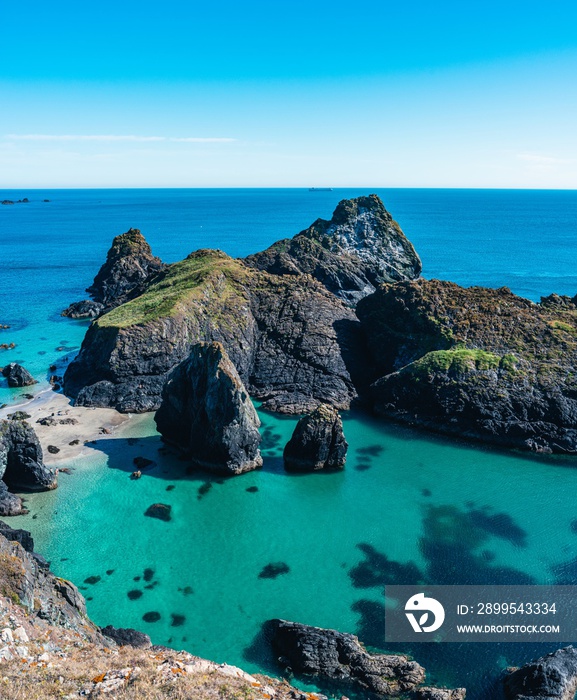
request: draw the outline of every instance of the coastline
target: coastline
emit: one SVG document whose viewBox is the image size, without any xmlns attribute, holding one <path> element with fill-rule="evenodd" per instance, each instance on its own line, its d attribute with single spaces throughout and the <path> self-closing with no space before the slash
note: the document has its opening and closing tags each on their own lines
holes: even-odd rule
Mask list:
<svg viewBox="0 0 577 700">
<path fill-rule="evenodd" d="M 113 435 L 118 428 L 130 421 L 130 414 L 122 414 L 112 408 L 92 408 L 74 406 L 69 398 L 59 392 L 54 392 L 50 387 L 42 390 L 31 399 L 15 404 L 8 405 L 0 410 L 0 419 L 7 419 L 9 414 L 19 411 L 23 411 L 31 416 L 27 420 L 34 429 L 41 444 L 44 455 L 44 462 L 48 465 L 57 467 L 64 462 L 89 455 L 94 452 L 89 442 Z M 36 421 L 51 416 L 55 424 L 43 425 Z M 57 448 L 58 452 L 49 451 L 49 446 Z"/>
</svg>

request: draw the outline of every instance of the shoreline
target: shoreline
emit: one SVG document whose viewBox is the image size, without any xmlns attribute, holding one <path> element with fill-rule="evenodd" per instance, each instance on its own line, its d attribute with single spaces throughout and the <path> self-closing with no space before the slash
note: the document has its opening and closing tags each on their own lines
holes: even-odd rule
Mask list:
<svg viewBox="0 0 577 700">
<path fill-rule="evenodd" d="M 97 440 L 112 436 L 117 429 L 130 421 L 132 414 L 123 414 L 111 408 L 78 407 L 71 404 L 71 400 L 60 392 L 54 392 L 50 387 L 42 390 L 31 399 L 6 406 L 0 410 L 0 419 L 7 419 L 7 415 L 21 410 L 31 415 L 27 420 L 34 429 L 42 447 L 45 464 L 57 467 L 64 462 L 89 455 L 95 452 L 89 444 L 92 440 Z M 48 417 L 54 418 L 54 424 L 42 425 L 36 421 Z M 57 448 L 58 452 L 54 453 L 48 450 L 49 446 Z"/>
</svg>

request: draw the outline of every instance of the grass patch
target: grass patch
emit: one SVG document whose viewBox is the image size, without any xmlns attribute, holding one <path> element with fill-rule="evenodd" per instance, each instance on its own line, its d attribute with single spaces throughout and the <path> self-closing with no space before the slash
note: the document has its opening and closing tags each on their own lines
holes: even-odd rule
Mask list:
<svg viewBox="0 0 577 700">
<path fill-rule="evenodd" d="M 466 372 L 470 370 L 495 370 L 502 367 L 502 358 L 496 354 L 479 349 L 454 348 L 447 350 L 431 351 L 405 368 L 414 375 L 425 376 L 438 372 Z M 511 367 L 515 356 L 508 355 L 507 365 Z"/>
<path fill-rule="evenodd" d="M 251 273 L 248 268 L 219 251 L 197 251 L 184 260 L 174 264 L 140 296 L 110 311 L 95 322 L 101 328 L 111 327 L 120 328 L 146 324 L 151 321 L 176 315 L 187 306 L 196 302 L 219 302 L 219 306 L 234 306 L 235 296 L 239 302 L 245 297 L 241 286 Z"/>
</svg>

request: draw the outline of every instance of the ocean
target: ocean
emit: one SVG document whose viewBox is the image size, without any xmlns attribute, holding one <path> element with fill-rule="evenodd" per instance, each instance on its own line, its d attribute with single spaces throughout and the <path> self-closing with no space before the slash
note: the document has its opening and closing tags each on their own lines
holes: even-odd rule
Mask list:
<svg viewBox="0 0 577 700">
<path fill-rule="evenodd" d="M 387 583 L 405 583 L 416 574 L 430 583 L 577 583 L 576 471 L 572 458 L 538 458 L 437 438 L 351 412 L 343 417 L 350 455 L 343 474 L 285 475 L 281 453 L 297 419 L 263 413 L 263 470 L 227 480 L 185 473 L 185 465 L 157 453 L 161 443 L 150 416 L 137 416 L 110 438 L 99 442 L 97 456 L 70 463 L 71 475 L 61 474 L 57 491 L 27 496 L 30 514 L 10 520 L 11 526 L 29 529 L 55 572 L 79 585 L 87 599 L 89 615 L 99 624 L 142 628 L 159 644 L 167 644 L 253 671 L 279 672 L 260 632 L 263 622 L 274 616 L 354 633 L 372 649 L 384 650 L 383 589 Z M 577 191 L 346 189 L 318 193 L 305 190 L 181 190 L 29 190 L 0 192 L 0 200 L 28 197 L 31 202 L 0 207 L 0 323 L 12 326 L 0 332 L 0 343 L 16 343 L 15 349 L 0 350 L 0 364 L 21 361 L 41 383 L 33 391 L 47 387 L 48 367 L 75 355 L 88 325 L 59 316 L 68 303 L 82 298 L 103 260 L 113 237 L 131 227 L 140 228 L 157 256 L 170 263 L 201 247 L 213 247 L 238 257 L 262 249 L 276 240 L 296 234 L 318 217 L 329 218 L 339 200 L 376 191 L 422 257 L 424 276 L 451 280 L 463 285 L 505 286 L 532 300 L 551 293 L 577 294 L 576 245 Z M 467 687 L 470 700 L 500 699 L 500 672 L 559 645 L 423 644 L 413 648 L 388 646 L 389 650 L 410 652 L 427 669 L 429 682 Z M 134 456 L 152 456 L 159 466 L 136 482 L 129 480 Z M 167 523 L 143 517 L 147 507 L 158 500 L 173 506 L 173 520 Z M 266 565 L 284 562 L 290 571 L 273 579 L 258 577 Z M 22 391 L 9 389 L 0 383 L 0 404 L 21 402 Z M 161 620 L 147 624 L 142 615 L 159 611 Z"/>
</svg>

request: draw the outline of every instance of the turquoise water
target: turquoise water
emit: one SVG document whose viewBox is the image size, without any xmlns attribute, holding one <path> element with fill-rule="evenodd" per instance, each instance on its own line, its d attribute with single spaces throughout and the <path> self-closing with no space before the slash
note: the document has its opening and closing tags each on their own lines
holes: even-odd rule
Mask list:
<svg viewBox="0 0 577 700">
<path fill-rule="evenodd" d="M 150 416 L 136 417 L 112 437 L 98 441 L 96 456 L 71 464 L 72 474 L 61 474 L 58 491 L 29 496 L 30 514 L 13 521 L 31 531 L 56 572 L 81 586 L 95 622 L 145 629 L 155 641 L 254 670 L 275 670 L 259 634 L 262 622 L 274 616 L 355 632 L 371 647 L 383 648 L 383 585 L 421 580 L 433 583 L 577 583 L 577 536 L 574 531 L 577 472 L 567 458 L 540 460 L 437 439 L 358 415 L 345 415 L 345 432 L 351 448 L 343 474 L 285 475 L 280 456 L 296 420 L 261 413 L 264 426 L 264 469 L 226 481 L 186 472 L 186 464 L 157 452 L 161 445 Z M 161 258 L 174 261 L 200 246 L 219 247 L 234 255 L 246 254 L 305 227 L 317 216 L 327 217 L 339 199 L 364 193 L 356 190 L 314 194 L 300 191 L 80 191 L 0 193 L 1 197 L 35 199 L 31 204 L 0 208 L 0 322 L 14 326 L 0 333 L 0 342 L 17 342 L 16 350 L 2 352 L 1 362 L 21 360 L 44 382 L 49 363 L 74 355 L 87 325 L 60 318 L 59 311 L 82 294 L 101 263 L 112 236 L 134 225 L 141 228 Z M 574 239 L 577 192 L 378 191 L 422 256 L 426 275 L 494 286 L 505 284 L 533 299 L 553 291 L 574 294 L 577 290 Z M 499 668 L 529 659 L 545 647 L 473 645 L 426 645 L 408 650 L 429 670 L 431 680 L 468 686 L 471 699 L 500 698 L 497 683 Z M 155 501 L 172 505 L 172 521 L 167 523 L 144 517 L 144 511 Z M 135 455 L 153 458 L 157 464 L 138 481 L 129 480 Z M 283 562 L 290 571 L 273 579 L 258 577 L 266 565 Z M 20 392 L 0 387 L 0 401 L 17 400 Z M 142 619 L 147 612 L 160 612 L 160 620 L 149 624 Z"/>
</svg>

